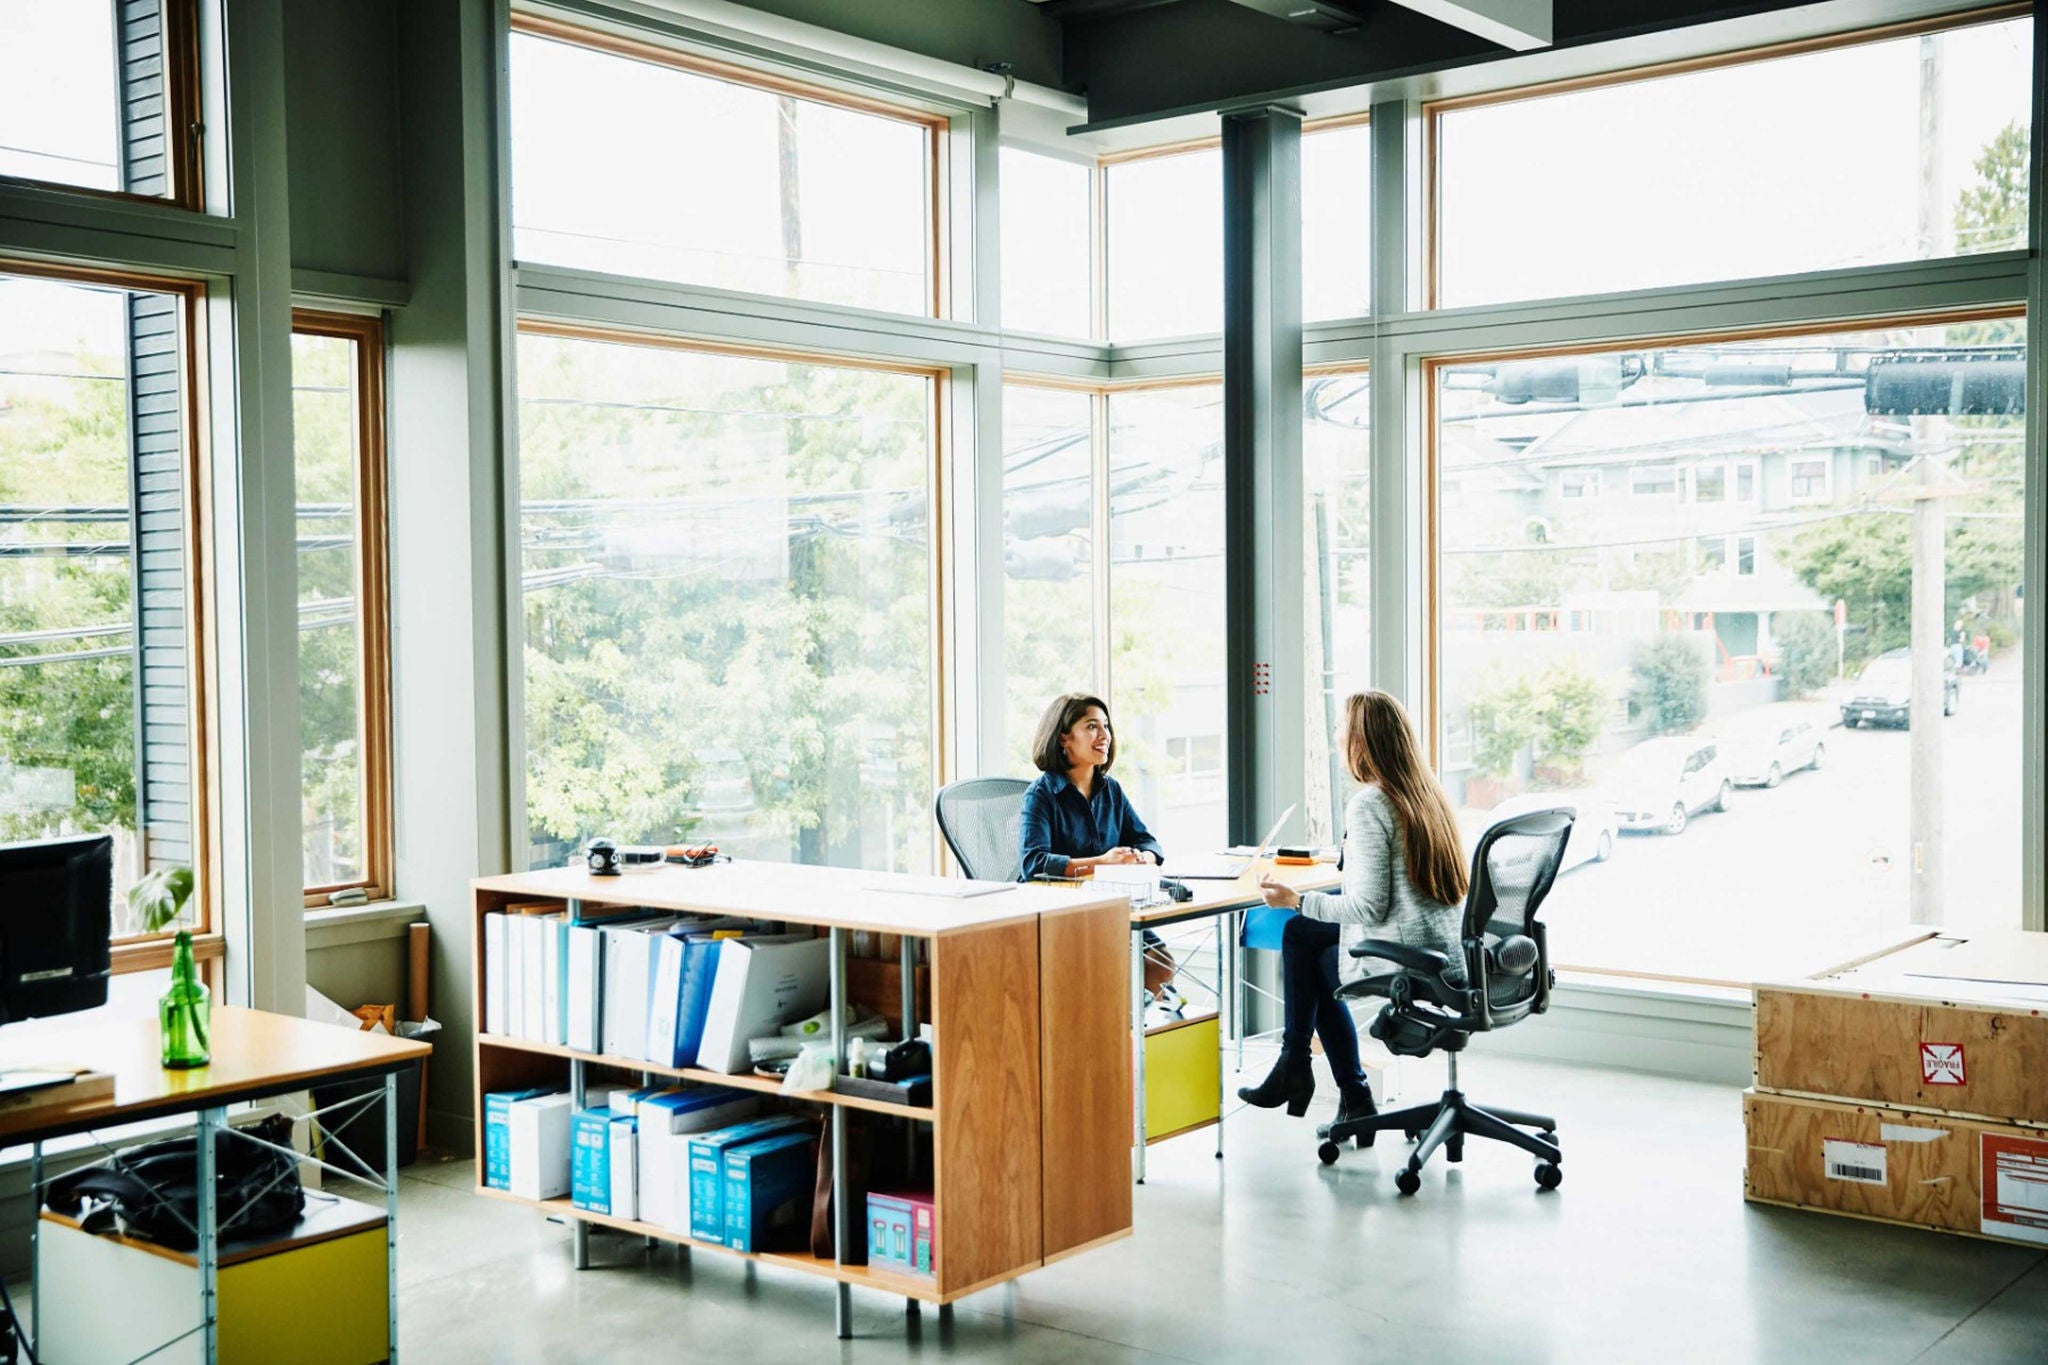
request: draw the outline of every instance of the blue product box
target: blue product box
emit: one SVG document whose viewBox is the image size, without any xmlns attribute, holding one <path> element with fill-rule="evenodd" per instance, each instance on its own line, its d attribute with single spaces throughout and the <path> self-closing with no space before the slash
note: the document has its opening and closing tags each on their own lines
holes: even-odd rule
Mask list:
<svg viewBox="0 0 2048 1365">
<path fill-rule="evenodd" d="M 796 1127 L 810 1128 L 815 1120 L 796 1114 L 784 1114 L 756 1120 L 693 1136 L 689 1144 L 690 1235 L 695 1239 L 723 1245 L 726 1241 L 724 1156 L 728 1150 Z"/>
<path fill-rule="evenodd" d="M 509 1112 L 512 1105 L 519 1101 L 550 1093 L 544 1086 L 522 1090 L 487 1093 L 485 1097 L 485 1184 L 489 1188 L 509 1191 L 511 1170 Z"/>
<path fill-rule="evenodd" d="M 605 1214 L 611 1213 L 610 1128 L 614 1116 L 608 1107 L 580 1109 L 572 1116 L 571 1139 L 571 1193 L 573 1205 L 578 1208 Z"/>
<path fill-rule="evenodd" d="M 790 1132 L 730 1149 L 725 1154 L 725 1194 L 726 1245 L 747 1252 L 775 1249 L 796 1239 L 795 1234 L 806 1229 L 816 1185 L 816 1137 L 808 1132 Z"/>
</svg>

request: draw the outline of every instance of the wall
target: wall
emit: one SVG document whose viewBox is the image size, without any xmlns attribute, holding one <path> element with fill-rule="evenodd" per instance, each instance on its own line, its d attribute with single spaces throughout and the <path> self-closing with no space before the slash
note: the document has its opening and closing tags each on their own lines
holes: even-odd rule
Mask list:
<svg viewBox="0 0 2048 1365">
<path fill-rule="evenodd" d="M 395 57 L 397 22 L 394 0 L 285 0 L 286 120 L 294 270 L 394 280 L 406 278 L 400 143 Z"/>
</svg>

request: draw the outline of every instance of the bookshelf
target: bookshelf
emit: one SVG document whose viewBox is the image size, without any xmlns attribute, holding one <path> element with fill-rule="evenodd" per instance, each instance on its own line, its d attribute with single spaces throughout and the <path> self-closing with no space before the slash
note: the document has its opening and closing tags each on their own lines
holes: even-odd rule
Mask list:
<svg viewBox="0 0 2048 1365">
<path fill-rule="evenodd" d="M 569 1221 L 579 1268 L 588 1264 L 588 1230 L 597 1226 L 835 1281 L 840 1335 L 850 1332 L 850 1289 L 861 1288 L 939 1306 L 1130 1233 L 1131 1052 L 1126 1020 L 1128 901 L 1085 888 L 1027 885 L 985 896 L 957 899 L 913 891 L 926 880 L 839 869 L 738 862 L 601 878 L 570 867 L 479 879 L 473 883 L 475 1114 L 479 1194 L 527 1205 Z M 703 1082 L 779 1095 L 775 1079 L 653 1064 L 485 1032 L 484 915 L 534 901 L 629 906 L 703 915 L 737 915 L 823 929 L 830 943 L 833 1016 L 849 998 L 878 1006 L 894 1022 L 930 1023 L 935 1041 L 932 1105 L 914 1106 L 825 1090 L 789 1099 L 825 1112 L 835 1189 L 849 1191 L 849 1129 L 863 1113 L 912 1122 L 929 1140 L 937 1235 L 932 1276 L 908 1276 L 861 1264 L 846 1251 L 864 1236 L 862 1194 L 836 1199 L 835 1258 L 798 1251 L 741 1252 L 661 1226 L 576 1208 L 567 1197 L 533 1202 L 484 1185 L 484 1094 L 541 1084 L 569 1089 L 580 1106 L 589 1078 L 601 1074 Z M 855 958 L 849 950 L 856 932 L 897 942 L 894 963 Z M 833 1039 L 843 1063 L 846 1040 Z"/>
</svg>

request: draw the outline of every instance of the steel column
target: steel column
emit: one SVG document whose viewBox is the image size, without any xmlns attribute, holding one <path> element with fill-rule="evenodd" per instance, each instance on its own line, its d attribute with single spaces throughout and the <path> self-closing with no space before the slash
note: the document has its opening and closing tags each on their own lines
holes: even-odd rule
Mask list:
<svg viewBox="0 0 2048 1365">
<path fill-rule="evenodd" d="M 1230 114 L 1223 119 L 1224 293 L 1223 356 L 1228 789 L 1230 836 L 1241 843 L 1255 839 L 1280 811 L 1303 797 L 1306 754 L 1301 642 L 1305 623 L 1304 499 L 1302 479 L 1300 113 L 1272 107 Z"/>
</svg>

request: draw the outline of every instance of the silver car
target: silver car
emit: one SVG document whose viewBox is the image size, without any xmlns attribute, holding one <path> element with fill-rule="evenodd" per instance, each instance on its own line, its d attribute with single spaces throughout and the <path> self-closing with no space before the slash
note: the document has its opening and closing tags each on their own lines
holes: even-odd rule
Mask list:
<svg viewBox="0 0 2048 1365">
<path fill-rule="evenodd" d="M 1788 774 L 1808 769 L 1818 770 L 1825 762 L 1825 746 L 1820 729 L 1807 720 L 1777 721 L 1760 726 L 1754 724 L 1745 732 L 1721 737 L 1732 780 L 1738 785 L 1776 788 Z"/>
</svg>

